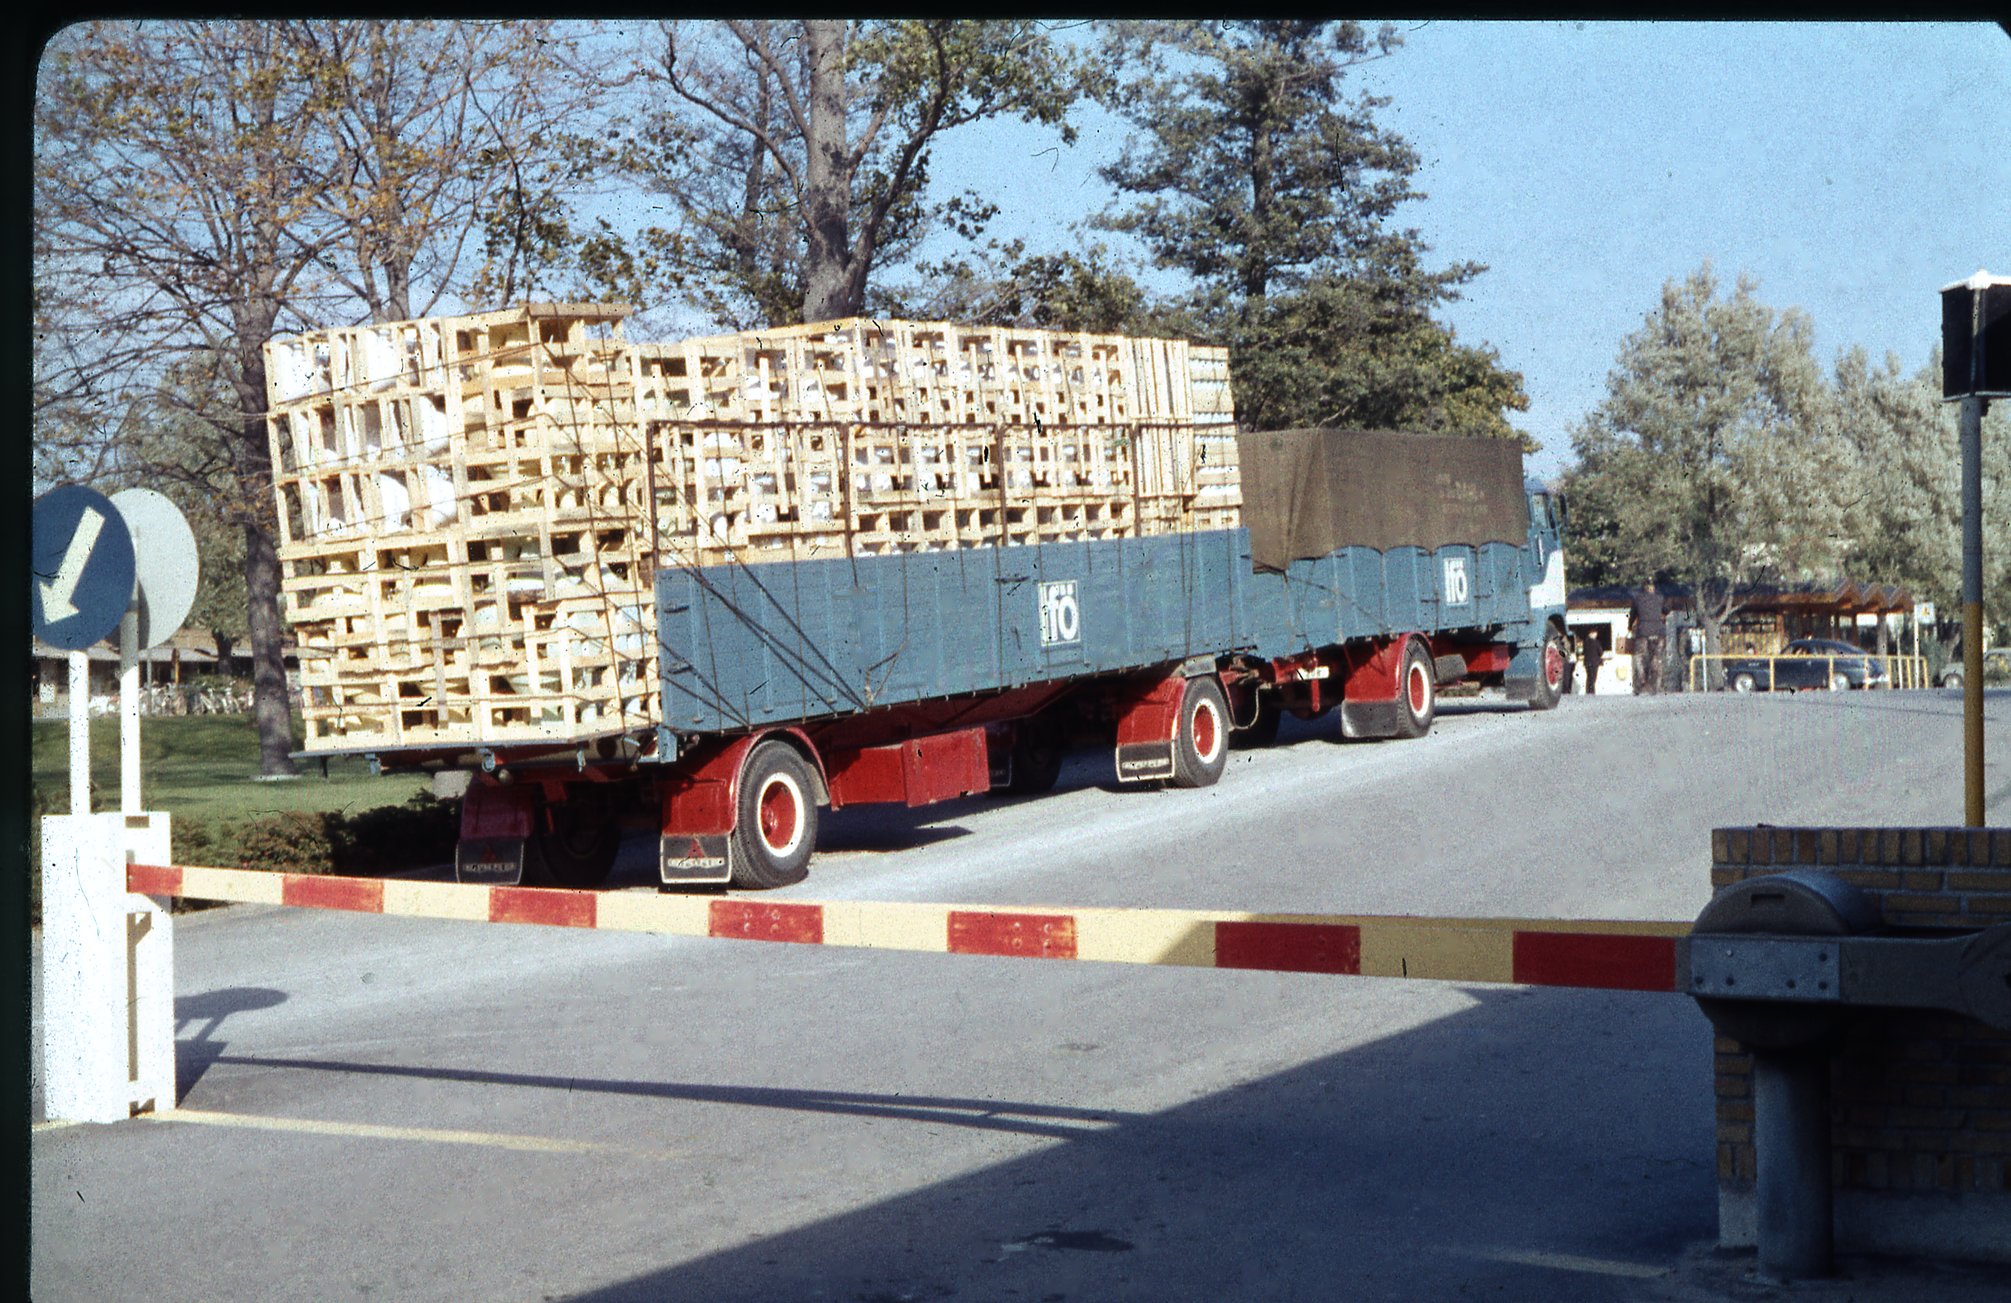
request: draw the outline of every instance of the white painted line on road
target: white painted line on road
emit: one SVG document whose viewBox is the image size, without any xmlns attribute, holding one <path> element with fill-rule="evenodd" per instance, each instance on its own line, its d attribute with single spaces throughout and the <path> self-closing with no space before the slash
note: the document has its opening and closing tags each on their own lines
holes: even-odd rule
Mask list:
<svg viewBox="0 0 2011 1303">
<path fill-rule="evenodd" d="M 522 1151 L 575 1153 L 606 1152 L 619 1147 L 595 1143 L 511 1134 L 323 1121 L 180 1108 L 150 1116 L 153 1120 L 347 1137 L 474 1145 Z"/>
</svg>

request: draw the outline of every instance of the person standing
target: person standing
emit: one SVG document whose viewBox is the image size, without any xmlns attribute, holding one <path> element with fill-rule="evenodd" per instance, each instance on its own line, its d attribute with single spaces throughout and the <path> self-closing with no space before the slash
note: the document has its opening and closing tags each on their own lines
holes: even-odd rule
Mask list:
<svg viewBox="0 0 2011 1303">
<path fill-rule="evenodd" d="M 1604 652 L 1599 629 L 1589 629 L 1583 640 L 1582 657 L 1585 668 L 1585 690 L 1588 695 L 1596 694 L 1596 683 Z"/>
<path fill-rule="evenodd" d="M 1635 692 L 1652 694 L 1659 691 L 1661 675 L 1661 655 L 1666 628 L 1663 602 L 1651 577 L 1635 596 L 1631 607 L 1629 625 L 1633 640 L 1635 660 Z"/>
</svg>

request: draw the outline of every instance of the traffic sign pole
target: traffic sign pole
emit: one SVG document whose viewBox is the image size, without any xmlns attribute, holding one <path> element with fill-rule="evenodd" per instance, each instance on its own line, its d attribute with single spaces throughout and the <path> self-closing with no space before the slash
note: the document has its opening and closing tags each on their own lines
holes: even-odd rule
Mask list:
<svg viewBox="0 0 2011 1303">
<path fill-rule="evenodd" d="M 84 816 L 91 813 L 91 797 L 89 763 L 89 724 L 88 707 L 89 685 L 88 657 L 84 651 L 76 650 L 68 653 L 69 685 L 70 804 L 71 816 Z"/>
<path fill-rule="evenodd" d="M 138 656 L 139 618 L 137 609 L 129 609 L 122 618 L 120 627 L 121 795 L 121 813 L 129 815 L 141 813 L 139 666 Z"/>
<path fill-rule="evenodd" d="M 1971 828 L 1985 825 L 1983 681 L 1983 663 L 1981 425 L 1987 400 L 1973 394 L 1962 399 L 1960 417 L 1962 536 L 1963 573 L 1962 578 L 1963 620 L 1965 824 Z"/>
</svg>

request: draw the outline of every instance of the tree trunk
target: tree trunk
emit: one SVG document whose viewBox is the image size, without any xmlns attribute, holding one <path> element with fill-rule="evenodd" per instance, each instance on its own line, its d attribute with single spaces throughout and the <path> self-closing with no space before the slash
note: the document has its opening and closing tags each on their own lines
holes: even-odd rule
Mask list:
<svg viewBox="0 0 2011 1303">
<path fill-rule="evenodd" d="M 293 742 L 283 660 L 279 597 L 280 567 L 271 535 L 261 527 L 247 524 L 245 574 L 249 597 L 248 620 L 253 667 L 254 721 L 259 735 L 261 774 L 268 776 L 292 775 L 298 772 L 291 756 Z"/>
<path fill-rule="evenodd" d="M 845 92 L 846 21 L 814 18 L 803 23 L 809 75 L 806 177 L 806 234 L 803 317 L 806 324 L 857 315 L 861 307 L 849 273 L 850 245 L 848 225 L 852 180 L 848 172 Z"/>
<path fill-rule="evenodd" d="M 252 661 L 255 724 L 259 735 L 261 775 L 286 776 L 299 772 L 291 758 L 293 741 L 283 659 L 279 561 L 268 521 L 273 519 L 270 452 L 264 416 L 265 384 L 263 344 L 271 334 L 271 314 L 239 331 L 239 420 L 236 454 L 239 480 L 245 494 L 243 525 L 246 545 L 244 567 L 247 603 L 247 635 Z"/>
</svg>

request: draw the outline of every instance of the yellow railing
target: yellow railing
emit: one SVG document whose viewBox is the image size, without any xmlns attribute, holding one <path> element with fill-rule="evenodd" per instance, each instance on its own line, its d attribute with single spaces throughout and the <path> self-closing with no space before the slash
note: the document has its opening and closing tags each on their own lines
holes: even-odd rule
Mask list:
<svg viewBox="0 0 2011 1303">
<path fill-rule="evenodd" d="M 1777 667 L 1782 661 L 1798 666 L 1827 662 L 1821 683 L 1801 686 L 1821 686 L 1838 680 L 1837 662 L 1856 662 L 1864 656 L 1882 662 L 1889 679 L 1870 685 L 1879 688 L 1917 689 L 1929 687 L 1926 657 L 1917 655 L 1839 653 L 1834 655 L 1765 655 L 1734 653 L 1714 654 L 1694 654 L 1689 657 L 1688 690 L 1703 691 L 1713 661 L 1717 664 L 1716 684 L 1728 688 L 1735 686 L 1727 680 L 1724 663 L 1735 662 L 1756 667 L 1753 686 L 1757 690 L 1772 690 L 1785 677 Z"/>
</svg>

